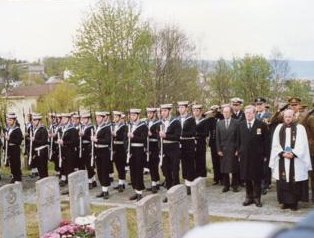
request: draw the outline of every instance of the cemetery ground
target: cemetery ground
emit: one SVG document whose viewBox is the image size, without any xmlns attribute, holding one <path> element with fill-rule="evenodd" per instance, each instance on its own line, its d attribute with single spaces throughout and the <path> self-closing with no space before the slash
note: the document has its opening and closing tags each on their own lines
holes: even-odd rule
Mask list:
<svg viewBox="0 0 314 238">
<path fill-rule="evenodd" d="M 217 222 L 243 220 L 266 221 L 274 222 L 279 225 L 284 226 L 290 226 L 304 217 L 314 208 L 313 204 L 309 203 L 302 203 L 299 210 L 295 212 L 280 209 L 276 199 L 276 194 L 274 185 L 268 193 L 262 197 L 263 207 L 259 209 L 253 205 L 248 207 L 243 207 L 242 204 L 245 194 L 245 189 L 243 188 L 237 194 L 230 191 L 226 193 L 221 193 L 222 186 L 212 186 L 212 173 L 208 173 L 206 193 L 208 200 L 208 209 L 209 211 L 208 222 Z M 128 228 L 130 237 L 137 237 L 137 231 L 136 202 L 128 200 L 128 197 L 134 193 L 129 185 L 123 193 L 119 193 L 111 188 L 109 201 L 94 197 L 100 190 L 100 186 L 90 190 L 91 214 L 98 215 L 103 211 L 113 207 L 127 207 L 127 213 Z M 27 231 L 28 237 L 39 237 L 37 212 L 36 203 L 36 198 L 35 185 L 36 179 L 29 177 L 31 171 L 23 170 L 23 194 L 24 196 Z M 165 237 L 170 237 L 168 204 L 162 204 L 163 215 L 162 224 Z M 70 220 L 70 208 L 68 195 L 62 195 L 61 200 L 62 220 Z M 0 181 L 0 186 L 7 184 L 10 180 L 9 169 L 1 169 L 2 178 Z M 191 206 L 191 198 L 189 195 L 190 227 L 194 227 Z M 145 174 L 145 185 L 150 188 L 150 176 Z M 163 199 L 167 190 L 162 188 L 159 193 Z M 52 164 L 49 164 L 49 175 L 54 175 Z M 61 189 L 61 193 L 67 191 L 67 187 Z M 144 196 L 152 193 L 144 191 Z M 210 168 L 210 160 L 208 164 Z"/>
</svg>

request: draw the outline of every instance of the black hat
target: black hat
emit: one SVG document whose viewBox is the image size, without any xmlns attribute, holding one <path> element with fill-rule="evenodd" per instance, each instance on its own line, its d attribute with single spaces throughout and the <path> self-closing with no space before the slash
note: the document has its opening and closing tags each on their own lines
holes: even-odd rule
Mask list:
<svg viewBox="0 0 314 238">
<path fill-rule="evenodd" d="M 255 99 L 255 103 L 266 103 L 266 99 L 262 97 L 259 97 Z"/>
</svg>

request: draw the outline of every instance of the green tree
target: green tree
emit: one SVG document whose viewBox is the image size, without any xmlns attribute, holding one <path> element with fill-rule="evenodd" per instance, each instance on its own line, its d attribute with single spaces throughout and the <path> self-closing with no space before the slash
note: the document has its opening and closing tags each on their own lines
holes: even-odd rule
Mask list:
<svg viewBox="0 0 314 238">
<path fill-rule="evenodd" d="M 234 95 L 243 99 L 246 104 L 252 103 L 256 97 L 261 96 L 268 98 L 270 97 L 270 85 L 271 87 L 270 78 L 272 72 L 270 64 L 264 57 L 260 56 L 253 56 L 247 55 L 241 59 L 233 59 L 233 83 Z"/>
<path fill-rule="evenodd" d="M 62 78 L 63 78 L 63 74 L 69 65 L 70 61 L 70 57 L 47 57 L 43 59 L 43 63 L 45 67 L 45 73 L 46 73 L 48 77 L 54 76 L 58 76 Z"/>
<path fill-rule="evenodd" d="M 154 35 L 154 43 L 152 53 L 153 69 L 152 82 L 151 87 L 153 92 L 147 91 L 154 97 L 151 97 L 154 101 L 149 102 L 154 105 L 158 105 L 165 102 L 173 102 L 184 99 L 192 101 L 199 97 L 200 90 L 198 83 L 198 69 L 195 61 L 193 61 L 193 56 L 195 48 L 186 35 L 178 27 L 169 25 L 157 31 Z"/>
<path fill-rule="evenodd" d="M 124 110 L 133 106 L 144 107 L 146 104 L 145 92 L 149 75 L 150 52 L 152 41 L 151 34 L 148 25 L 140 21 L 140 11 L 135 7 L 131 1 L 113 1 L 101 0 L 98 4 L 96 8 L 91 11 L 83 23 L 76 36 L 72 62 L 70 68 L 73 74 L 73 80 L 79 87 L 79 93 L 84 97 L 82 102 L 86 105 L 92 105 L 96 107 L 109 110 L 116 109 Z"/>
<path fill-rule="evenodd" d="M 311 105 L 312 101 L 312 98 L 310 92 L 311 92 L 310 81 L 291 79 L 293 80 L 287 80 L 286 83 L 286 88 L 285 95 L 287 98 L 292 97 L 299 97 L 302 101 L 302 103 L 307 105 Z"/>
<path fill-rule="evenodd" d="M 217 104 L 221 104 L 228 103 L 233 92 L 232 89 L 232 83 L 233 75 L 232 66 L 227 62 L 223 59 L 221 58 L 215 63 L 213 71 L 209 74 L 210 79 L 209 80 L 209 84 L 211 95 L 212 98 L 211 103 Z"/>
<path fill-rule="evenodd" d="M 46 114 L 53 111 L 54 112 L 64 112 L 77 111 L 79 108 L 80 103 L 79 102 L 79 98 L 77 92 L 77 87 L 72 84 L 65 82 L 61 84 L 60 84 L 50 93 L 39 99 L 38 102 L 36 110 L 41 113 Z"/>
</svg>

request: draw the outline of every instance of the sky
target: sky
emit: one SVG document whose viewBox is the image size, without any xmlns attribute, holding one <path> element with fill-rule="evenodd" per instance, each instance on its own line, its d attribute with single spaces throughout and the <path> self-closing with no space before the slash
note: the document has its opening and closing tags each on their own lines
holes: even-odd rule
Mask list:
<svg viewBox="0 0 314 238">
<path fill-rule="evenodd" d="M 288 60 L 314 60 L 314 16 L 313 12 L 314 6 L 314 0 L 142 0 L 140 3 L 144 19 L 148 19 L 155 27 L 160 27 L 166 24 L 175 24 L 188 35 L 191 40 L 196 46 L 198 58 L 215 60 L 221 57 L 228 59 L 235 57 L 241 57 L 247 54 L 259 54 L 269 58 L 273 49 L 280 50 Z M 33 61 L 46 56 L 63 56 L 70 53 L 73 48 L 73 39 L 77 30 L 90 8 L 98 0 L 0 0 L 0 57 L 23 59 Z"/>
</svg>

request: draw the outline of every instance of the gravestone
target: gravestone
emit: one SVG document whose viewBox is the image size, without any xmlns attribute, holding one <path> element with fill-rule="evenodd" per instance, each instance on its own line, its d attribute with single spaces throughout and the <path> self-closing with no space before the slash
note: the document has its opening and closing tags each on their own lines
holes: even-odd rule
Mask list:
<svg viewBox="0 0 314 238">
<path fill-rule="evenodd" d="M 173 187 L 167 192 L 168 203 L 169 205 L 169 210 L 170 232 L 170 236 L 173 238 L 178 238 L 183 237 L 183 236 L 189 229 L 189 216 L 188 209 L 189 209 L 186 189 L 184 185 L 177 185 Z"/>
<path fill-rule="evenodd" d="M 206 178 L 196 178 L 191 184 L 191 190 L 192 194 L 191 195 L 192 201 L 193 217 L 195 226 L 201 226 L 207 224 L 209 216 L 208 211 L 207 197 L 206 190 Z"/>
<path fill-rule="evenodd" d="M 96 238 L 127 238 L 129 237 L 128 233 L 127 220 L 126 208 L 113 208 L 105 211 L 98 215 L 95 222 L 95 230 Z"/>
<path fill-rule="evenodd" d="M 136 210 L 137 214 L 138 237 L 141 238 L 163 238 L 162 218 L 161 199 L 160 195 L 149 195 L 140 200 L 137 204 Z"/>
<path fill-rule="evenodd" d="M 0 238 L 20 238 L 27 237 L 26 228 L 24 209 L 23 197 L 22 188 L 22 184 L 21 183 L 17 184 L 13 184 L 5 185 L 0 188 Z"/>
<path fill-rule="evenodd" d="M 70 207 L 70 212 L 72 221 L 74 221 L 76 217 L 80 217 L 89 215 L 90 213 L 90 201 L 88 184 L 88 180 L 87 171 L 85 170 L 82 170 L 71 173 L 68 177 L 69 185 Z"/>
<path fill-rule="evenodd" d="M 38 219 L 39 231 L 40 236 L 57 228 L 62 220 L 61 207 L 60 193 L 60 189 L 58 183 L 58 179 L 55 177 L 47 177 L 36 182 L 37 206 Z"/>
</svg>

